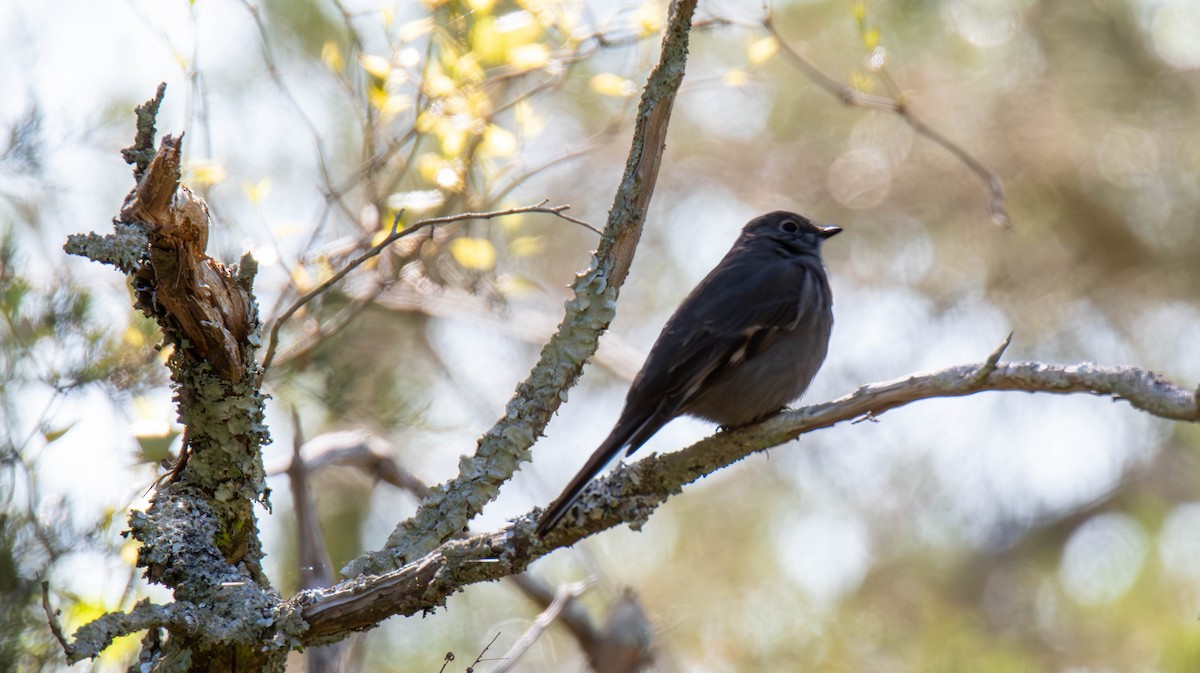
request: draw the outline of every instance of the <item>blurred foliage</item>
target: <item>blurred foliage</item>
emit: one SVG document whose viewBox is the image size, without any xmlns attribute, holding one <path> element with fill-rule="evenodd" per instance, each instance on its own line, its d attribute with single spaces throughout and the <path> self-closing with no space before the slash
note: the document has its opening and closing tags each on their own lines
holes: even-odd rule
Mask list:
<svg viewBox="0 0 1200 673">
<path fill-rule="evenodd" d="M 125 401 L 146 388 L 164 382 L 151 346 L 155 339 L 153 324 L 129 313 L 130 324 L 122 331 L 100 317 L 89 290 L 74 280 L 65 266 L 39 259 L 43 209 L 26 186 L 33 181 L 44 181 L 40 114 L 34 111 L 11 128 L 0 162 L 0 670 L 38 671 L 53 668 L 62 661 L 61 650 L 47 629 L 40 579 L 52 580 L 56 599 L 65 597 L 55 566 L 71 554 L 94 550 L 111 551 L 114 544 L 96 539 L 100 532 L 110 533 L 111 515 L 76 517 L 69 496 L 42 491 L 40 458 L 75 427 L 78 415 L 64 410 L 83 401 L 88 390 L 99 387 L 115 399 Z"/>
<path fill-rule="evenodd" d="M 1186 384 L 1200 380 L 1200 231 L 1194 214 L 1200 207 L 1200 16 L 1191 0 L 945 0 L 772 2 L 781 42 L 765 33 L 759 4 L 710 2 L 696 30 L 653 209 L 611 336 L 644 351 L 665 317 L 753 213 L 792 207 L 847 229 L 828 250 L 839 319 L 833 350 L 813 394 L 834 396 L 865 382 L 981 358 L 1014 328 L 1014 358 L 1143 364 Z M 659 511 L 640 535 L 616 530 L 534 568 L 552 579 L 601 578 L 585 603 L 598 614 L 630 584 L 658 623 L 658 670 L 1191 671 L 1200 664 L 1200 429 L 1150 421 L 1123 406 L 1006 395 L 918 405 L 869 423 L 829 430 L 694 486 Z M 267 321 L 391 231 L 425 217 L 550 200 L 593 224 L 603 220 L 624 160 L 634 103 L 654 59 L 665 12 L 663 2 L 581 3 L 568 0 L 459 0 L 400 2 L 133 3 L 145 34 L 161 32 L 180 68 L 168 94 L 189 134 L 189 175 L 219 217 L 210 254 L 230 262 L 247 245 L 264 264 L 256 285 Z M 559 309 L 570 274 L 585 266 L 595 235 L 559 220 L 526 216 L 442 225 L 400 242 L 299 312 L 282 330 L 281 351 L 268 380 L 280 408 L 299 410 L 305 435 L 361 425 L 389 435 L 400 462 L 433 484 L 447 477 L 526 372 Z M 130 134 L 129 118 L 76 122 L 94 132 L 47 136 L 44 100 L 6 113 L 8 144 L 0 161 L 0 447 L 0 620 L 0 665 L 25 651 L 32 671 L 50 654 L 32 574 L 57 562 L 88 533 L 34 510 L 80 507 L 38 491 L 38 449 L 57 441 L 100 452 L 68 431 L 80 413 L 63 413 L 91 387 L 127 408 L 131 394 L 161 386 L 152 325 L 129 313 L 126 288 L 79 281 L 56 255 L 62 237 L 49 206 L 76 156 L 55 153 L 83 144 L 109 163 Z M 437 670 L 447 649 L 465 666 L 498 631 L 503 651 L 537 612 L 502 586 L 472 588 L 432 620 L 394 620 L 367 637 L 366 670 Z M 610 424 L 625 388 L 620 371 L 600 358 L 481 530 L 545 501 Z M 317 475 L 315 493 L 335 565 L 378 543 L 413 502 L 344 467 Z M 987 191 L 977 175 L 892 113 L 846 107 L 779 54 L 791 47 L 836 81 L 862 93 L 891 97 L 1003 178 L 1013 228 L 989 225 Z M 107 219 L 128 188 L 93 174 L 71 186 L 102 194 L 59 216 L 76 229 Z M 579 670 L 581 660 L 566 635 L 555 629 L 528 657 L 531 670 Z M 273 555 L 278 586 L 288 588 L 296 573 L 286 506 L 279 506 Z M 158 460 L 174 438 L 161 410 L 135 410 L 158 425 L 138 431 L 145 460 Z M 150 91 L 113 75 L 111 98 L 61 107 L 114 110 Z"/>
</svg>

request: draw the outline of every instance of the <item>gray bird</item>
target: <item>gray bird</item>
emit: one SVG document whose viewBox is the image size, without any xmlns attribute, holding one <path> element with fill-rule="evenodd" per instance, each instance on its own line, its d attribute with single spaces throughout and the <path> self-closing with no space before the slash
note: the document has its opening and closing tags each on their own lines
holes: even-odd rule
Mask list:
<svg viewBox="0 0 1200 673">
<path fill-rule="evenodd" d="M 833 321 L 831 292 L 821 257 L 822 242 L 842 230 L 836 226 L 817 226 L 801 215 L 777 210 L 747 222 L 730 251 L 684 300 L 665 326 L 629 389 L 623 411 L 612 432 L 539 519 L 536 532 L 541 538 L 555 526 L 585 487 L 624 447 L 629 456 L 672 419 L 685 414 L 709 420 L 726 427 L 739 427 L 764 419 L 803 395 L 825 358 Z"/>
</svg>

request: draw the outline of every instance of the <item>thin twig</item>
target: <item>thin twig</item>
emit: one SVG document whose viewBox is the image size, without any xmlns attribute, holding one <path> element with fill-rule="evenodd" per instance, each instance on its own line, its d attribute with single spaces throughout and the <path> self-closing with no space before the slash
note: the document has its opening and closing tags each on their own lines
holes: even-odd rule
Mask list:
<svg viewBox="0 0 1200 673">
<path fill-rule="evenodd" d="M 262 366 L 263 373 L 269 369 L 277 349 L 280 329 L 292 316 L 311 301 L 326 291 L 353 270 L 370 259 L 378 255 L 389 246 L 402 238 L 436 225 L 468 220 L 489 219 L 524 213 L 547 213 L 596 231 L 590 224 L 565 214 L 570 205 L 547 206 L 548 199 L 536 205 L 516 207 L 502 210 L 482 212 L 468 212 L 419 220 L 410 227 L 398 230 L 399 212 L 391 233 L 381 241 L 346 264 L 343 268 L 315 287 L 298 298 L 276 319 L 269 332 L 268 343 Z"/>
<path fill-rule="evenodd" d="M 559 587 L 550 605 L 535 618 L 533 622 L 523 635 L 516 641 L 502 658 L 502 663 L 490 673 L 506 673 L 512 669 L 526 652 L 532 647 L 545 631 L 572 601 L 578 598 L 591 584 L 590 579 L 584 581 L 566 584 Z"/>
<path fill-rule="evenodd" d="M 58 612 L 51 607 L 49 595 L 49 583 L 45 580 L 41 580 L 42 602 L 42 606 L 45 612 L 50 630 L 65 652 L 69 656 L 74 649 L 65 637 L 58 619 Z"/>
<path fill-rule="evenodd" d="M 260 9 L 246 0 L 238 0 L 249 14 L 257 29 L 263 58 L 268 74 L 288 103 L 296 112 L 312 136 L 317 154 L 318 164 L 326 189 L 331 189 L 332 180 L 322 134 L 316 124 L 308 115 L 282 77 L 270 44 L 269 32 L 262 18 Z M 348 216 L 352 216 L 348 208 L 338 200 Z"/>
<path fill-rule="evenodd" d="M 474 662 L 466 668 L 466 673 L 474 673 L 474 667 L 481 663 L 485 654 L 501 635 L 501 632 L 497 632 L 493 638 L 481 651 Z"/>
<path fill-rule="evenodd" d="M 762 23 L 767 32 L 775 38 L 784 57 L 814 83 L 848 105 L 894 113 L 902 119 L 916 132 L 944 148 L 962 162 L 984 182 L 991 196 L 988 208 L 990 217 L 995 225 L 1007 228 L 1011 226 L 1011 219 L 1007 213 L 1002 182 L 995 172 L 957 144 L 913 115 L 904 100 L 867 94 L 841 82 L 827 74 L 791 47 L 783 38 L 774 24 L 772 14 L 768 12 Z"/>
<path fill-rule="evenodd" d="M 355 297 L 343 308 L 338 313 L 319 324 L 314 325 L 287 347 L 277 353 L 274 362 L 275 367 L 281 366 L 291 361 L 305 356 L 327 339 L 337 335 L 347 327 L 366 309 L 372 306 L 384 288 L 384 283 L 379 283 L 375 288 L 361 296 Z"/>
</svg>

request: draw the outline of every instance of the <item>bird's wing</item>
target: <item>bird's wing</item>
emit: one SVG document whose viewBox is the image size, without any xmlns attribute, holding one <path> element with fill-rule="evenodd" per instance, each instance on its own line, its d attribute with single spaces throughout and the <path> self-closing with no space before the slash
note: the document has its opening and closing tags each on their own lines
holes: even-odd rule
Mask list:
<svg viewBox="0 0 1200 673">
<path fill-rule="evenodd" d="M 648 359 L 631 386 L 623 412 L 614 429 L 540 518 L 536 534 L 543 538 L 566 513 L 587 485 L 623 447 L 629 455 L 676 415 L 687 402 L 733 366 L 762 354 L 788 331 L 794 329 L 810 312 L 822 309 L 818 304 L 802 305 L 799 298 L 823 296 L 820 289 L 802 286 L 821 283 L 820 269 L 800 264 L 781 264 L 775 259 L 753 259 L 720 265 L 688 295 L 662 331 Z"/>
<path fill-rule="evenodd" d="M 705 279 L 685 300 L 664 329 L 637 381 L 631 388 L 631 399 L 627 400 L 627 408 L 641 408 L 659 416 L 671 418 L 701 391 L 737 364 L 757 357 L 799 324 L 810 311 L 819 310 L 819 306 L 802 303 L 800 298 L 821 296 L 821 292 L 808 290 L 804 285 L 820 283 L 819 270 L 800 264 L 781 264 L 776 260 L 749 260 L 746 264 L 727 266 Z"/>
</svg>

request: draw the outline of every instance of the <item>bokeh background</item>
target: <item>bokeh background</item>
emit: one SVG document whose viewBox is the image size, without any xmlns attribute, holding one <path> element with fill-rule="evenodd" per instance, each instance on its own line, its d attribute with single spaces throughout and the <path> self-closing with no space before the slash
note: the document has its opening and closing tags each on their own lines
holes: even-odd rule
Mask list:
<svg viewBox="0 0 1200 673">
<path fill-rule="evenodd" d="M 139 581 L 121 528 L 179 442 L 154 327 L 130 310 L 130 293 L 117 273 L 61 253 L 67 233 L 106 229 L 132 182 L 118 151 L 133 138 L 132 107 L 168 83 L 159 131 L 186 134 L 187 183 L 206 197 L 216 221 L 208 253 L 228 263 L 250 249 L 263 266 L 256 287 L 267 320 L 385 232 L 400 208 L 404 219 L 549 201 L 602 226 L 625 158 L 637 95 L 657 56 L 665 4 L 560 0 L 413 2 L 338 0 L 9 0 L 0 4 L 0 433 L 0 662 L 39 671 L 63 667 L 37 609 L 37 574 L 46 577 L 70 627 L 159 591 Z M 597 356 L 523 469 L 472 527 L 488 531 L 550 499 L 612 426 L 629 382 L 665 319 L 754 214 L 783 207 L 846 229 L 826 247 L 838 318 L 828 361 L 806 398 L 815 403 L 910 372 L 980 361 L 1013 331 L 1009 359 L 1142 365 L 1190 388 L 1200 381 L 1200 114 L 1200 5 L 1191 0 L 906 0 L 770 2 L 782 45 L 766 32 L 760 2 L 702 2 L 655 199 L 618 315 Z M 915 404 L 870 422 L 825 429 L 700 481 L 666 504 L 640 532 L 613 530 L 535 564 L 534 573 L 552 584 L 594 577 L 582 601 L 599 622 L 628 589 L 652 626 L 657 670 L 1197 671 L 1200 660 L 1200 430 L 1090 397 L 991 393 Z M 294 438 L 362 428 L 385 440 L 389 457 L 430 485 L 449 478 L 528 371 L 559 317 L 571 275 L 587 266 L 596 234 L 558 218 L 531 215 L 448 226 L 398 245 L 285 325 L 271 376 L 269 467 L 286 460 Z M 471 588 L 429 618 L 391 620 L 354 643 L 361 671 L 438 670 L 448 650 L 460 671 L 499 633 L 486 657 L 498 656 L 528 628 L 539 609 L 506 582 Z M 417 501 L 349 466 L 319 471 L 315 494 L 335 564 L 377 547 Z M 845 106 L 782 56 L 781 45 L 859 92 L 892 97 L 1003 180 L 1011 228 L 991 222 L 987 187 L 965 164 L 892 113 Z M 297 586 L 294 522 L 283 477 L 273 477 L 274 512 L 260 512 L 274 582 L 286 594 Z M 528 670 L 579 671 L 584 659 L 566 632 L 552 627 L 522 662 Z M 659 433 L 643 452 L 674 450 L 713 430 L 683 419 Z M 88 667 L 121 671 L 137 645 L 128 638 Z"/>
</svg>

